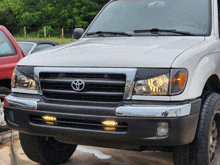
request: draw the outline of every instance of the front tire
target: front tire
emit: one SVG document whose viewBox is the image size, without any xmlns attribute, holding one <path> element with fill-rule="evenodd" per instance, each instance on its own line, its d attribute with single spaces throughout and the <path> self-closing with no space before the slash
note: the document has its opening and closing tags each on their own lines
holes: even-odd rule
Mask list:
<svg viewBox="0 0 220 165">
<path fill-rule="evenodd" d="M 20 142 L 25 154 L 29 157 L 28 158 L 38 163 L 48 165 L 56 165 L 67 162 L 68 160 L 72 155 L 76 149 L 77 145 L 68 144 L 62 143 L 50 137 L 48 138 L 41 136 L 30 135 L 22 133 L 19 133 Z"/>
<path fill-rule="evenodd" d="M 194 141 L 190 144 L 189 144 L 182 146 L 178 146 L 174 148 L 173 156 L 174 164 L 177 165 L 211 165 L 214 158 L 217 146 L 217 128 L 216 124 L 220 109 L 220 95 L 217 93 L 208 93 L 203 99 L 202 108 L 201 106 L 200 116 L 197 128 L 197 132 Z"/>
</svg>

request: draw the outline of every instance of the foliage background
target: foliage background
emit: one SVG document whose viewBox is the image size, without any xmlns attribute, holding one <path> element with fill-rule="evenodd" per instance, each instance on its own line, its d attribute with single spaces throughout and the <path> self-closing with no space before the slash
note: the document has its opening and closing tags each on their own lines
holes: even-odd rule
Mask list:
<svg viewBox="0 0 220 165">
<path fill-rule="evenodd" d="M 109 0 L 0 0 L 0 25 L 3 25 L 9 29 L 21 29 L 24 27 L 31 29 L 37 29 L 45 27 L 52 32 L 56 33 L 54 29 L 58 29 L 62 28 L 67 29 L 72 29 L 80 27 L 86 29 L 89 24 L 98 12 Z"/>
</svg>

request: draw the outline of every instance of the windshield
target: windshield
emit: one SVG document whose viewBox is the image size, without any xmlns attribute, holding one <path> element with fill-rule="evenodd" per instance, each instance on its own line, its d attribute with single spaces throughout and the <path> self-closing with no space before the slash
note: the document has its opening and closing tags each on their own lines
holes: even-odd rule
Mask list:
<svg viewBox="0 0 220 165">
<path fill-rule="evenodd" d="M 35 44 L 27 43 L 23 43 L 17 42 L 19 46 L 20 46 L 22 50 L 25 55 L 26 56 L 30 51 L 34 45 Z"/>
<path fill-rule="evenodd" d="M 102 32 L 103 36 L 107 32 L 123 32 L 134 35 L 183 35 L 188 33 L 188 35 L 192 34 L 194 35 L 205 36 L 210 35 L 210 0 L 164 0 L 160 1 L 156 0 L 120 0 L 111 2 L 102 12 L 94 22 L 91 26 L 87 32 L 87 33 L 90 38 L 92 33 L 98 34 L 95 32 Z M 154 33 L 151 32 L 153 28 Z"/>
</svg>

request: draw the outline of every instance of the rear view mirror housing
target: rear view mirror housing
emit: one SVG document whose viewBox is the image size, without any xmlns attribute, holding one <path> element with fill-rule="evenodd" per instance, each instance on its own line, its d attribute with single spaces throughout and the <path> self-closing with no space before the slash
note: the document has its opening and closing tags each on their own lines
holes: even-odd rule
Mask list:
<svg viewBox="0 0 220 165">
<path fill-rule="evenodd" d="M 74 31 L 73 36 L 76 40 L 77 39 L 81 38 L 82 34 L 83 36 L 84 30 L 83 28 L 75 28 Z"/>
</svg>

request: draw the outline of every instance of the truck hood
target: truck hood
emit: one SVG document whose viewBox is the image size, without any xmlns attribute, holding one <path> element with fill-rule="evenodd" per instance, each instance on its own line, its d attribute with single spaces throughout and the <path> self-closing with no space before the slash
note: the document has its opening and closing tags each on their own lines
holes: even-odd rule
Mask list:
<svg viewBox="0 0 220 165">
<path fill-rule="evenodd" d="M 125 37 L 87 38 L 83 38 L 75 42 L 59 46 L 54 47 L 46 50 L 35 53 L 24 58 L 17 65 L 42 66 L 67 67 L 134 67 L 150 67 L 169 68 L 172 64 L 175 59 L 185 51 L 190 48 L 204 41 L 204 37 L 180 36 L 174 36 L 170 37 L 166 36 L 162 36 L 154 37 L 149 36 L 147 37 Z"/>
</svg>

